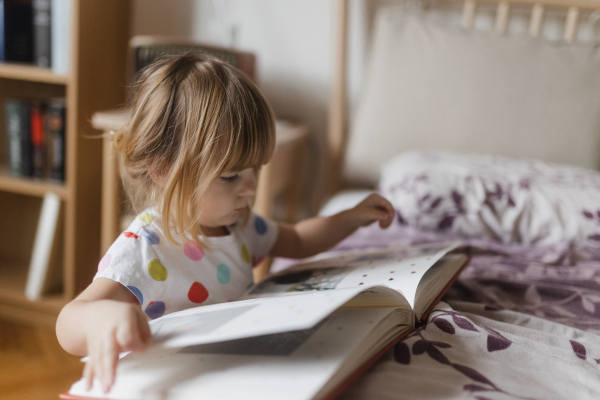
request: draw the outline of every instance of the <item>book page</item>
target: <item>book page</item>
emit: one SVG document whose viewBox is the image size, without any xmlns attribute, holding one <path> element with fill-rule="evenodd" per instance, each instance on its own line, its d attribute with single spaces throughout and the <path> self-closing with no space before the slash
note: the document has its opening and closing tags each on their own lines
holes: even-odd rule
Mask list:
<svg viewBox="0 0 600 400">
<path fill-rule="evenodd" d="M 99 397 L 115 399 L 219 399 L 302 400 L 324 397 L 323 389 L 331 390 L 393 338 L 410 328 L 400 325 L 401 319 L 397 310 L 387 308 L 338 310 L 310 329 L 224 342 L 158 350 L 141 354 L 131 354 L 122 359 L 118 365 L 115 386 L 106 396 L 96 380 L 91 391 L 86 391 L 83 380 L 77 382 L 71 387 L 70 394 L 88 397 Z"/>
<path fill-rule="evenodd" d="M 338 308 L 363 291 L 363 287 L 351 287 L 345 289 L 330 291 L 315 291 L 286 296 L 261 298 L 197 307 L 169 314 L 149 322 L 154 343 L 163 347 L 175 347 L 223 341 L 311 328 Z"/>
<path fill-rule="evenodd" d="M 421 279 L 427 271 L 431 267 L 447 253 L 460 245 L 456 242 L 450 243 L 433 244 L 389 249 L 379 251 L 358 253 L 325 259 L 298 265 L 267 278 L 251 288 L 245 297 L 252 298 L 312 291 L 326 291 L 359 287 L 368 288 L 376 286 L 385 286 L 393 289 L 401 294 L 405 299 L 405 304 L 414 309 L 415 299 L 417 288 Z"/>
</svg>

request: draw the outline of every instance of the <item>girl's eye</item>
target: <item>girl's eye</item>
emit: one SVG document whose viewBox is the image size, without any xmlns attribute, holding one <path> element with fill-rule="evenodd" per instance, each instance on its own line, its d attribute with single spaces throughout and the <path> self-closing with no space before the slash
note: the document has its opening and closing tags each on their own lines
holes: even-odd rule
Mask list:
<svg viewBox="0 0 600 400">
<path fill-rule="evenodd" d="M 220 178 L 223 182 L 227 183 L 231 183 L 235 181 L 239 178 L 239 175 L 237 174 L 229 176 L 221 176 Z"/>
</svg>

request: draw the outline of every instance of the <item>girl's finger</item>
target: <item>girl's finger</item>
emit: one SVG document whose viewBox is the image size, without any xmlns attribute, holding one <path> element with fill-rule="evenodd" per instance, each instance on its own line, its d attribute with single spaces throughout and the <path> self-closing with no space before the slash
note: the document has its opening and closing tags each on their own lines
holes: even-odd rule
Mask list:
<svg viewBox="0 0 600 400">
<path fill-rule="evenodd" d="M 386 199 L 383 197 L 378 195 L 377 198 L 377 207 L 383 208 L 384 209 L 389 213 L 393 215 L 394 211 L 393 205 Z"/>
<path fill-rule="evenodd" d="M 101 361 L 100 367 L 102 371 L 102 376 L 101 380 L 104 392 L 107 393 L 109 392 L 114 382 L 115 372 L 118 360 L 119 350 L 117 346 L 115 338 L 111 335 L 104 343 L 102 358 L 102 363 Z"/>
<path fill-rule="evenodd" d="M 390 226 L 393 220 L 393 214 L 391 215 L 386 211 L 382 211 L 381 216 L 379 219 L 379 223 L 380 227 L 384 229 Z"/>
<path fill-rule="evenodd" d="M 90 361 L 92 372 L 92 376 L 93 374 L 92 380 L 97 380 L 102 384 L 104 378 L 102 365 L 103 361 L 103 357 L 104 347 L 102 341 L 95 346 L 93 350 L 90 354 L 90 358 L 89 363 Z M 92 384 L 93 387 L 93 381 Z"/>
<path fill-rule="evenodd" d="M 93 360 L 89 359 L 88 360 L 85 364 L 83 372 L 83 377 L 85 382 L 86 390 L 90 391 L 89 390 L 92 388 L 93 378 L 93 374 L 92 361 Z"/>
</svg>

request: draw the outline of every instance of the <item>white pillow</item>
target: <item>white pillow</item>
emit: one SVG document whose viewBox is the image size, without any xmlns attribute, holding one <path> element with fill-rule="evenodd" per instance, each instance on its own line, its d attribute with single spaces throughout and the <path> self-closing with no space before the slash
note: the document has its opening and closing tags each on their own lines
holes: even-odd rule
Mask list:
<svg viewBox="0 0 600 400">
<path fill-rule="evenodd" d="M 404 10 L 401 6 L 382 7 L 377 18 L 373 45 L 362 92 L 350 131 L 344 174 L 345 180 L 376 183 L 381 165 L 399 152 L 415 149 L 438 149 L 540 159 L 546 161 L 572 164 L 597 169 L 600 161 L 600 49 L 589 44 L 570 45 L 525 37 L 503 36 L 492 32 L 464 31 L 440 25 L 425 13 Z"/>
<path fill-rule="evenodd" d="M 519 160 L 493 156 L 460 154 L 437 151 L 412 151 L 397 156 L 383 167 L 380 184 L 380 192 L 393 203 L 399 214 L 399 222 L 424 229 L 448 231 L 471 237 L 485 236 L 504 243 L 518 242 L 525 244 L 551 244 L 568 241 L 600 243 L 600 173 L 582 168 L 524 159 Z"/>
</svg>

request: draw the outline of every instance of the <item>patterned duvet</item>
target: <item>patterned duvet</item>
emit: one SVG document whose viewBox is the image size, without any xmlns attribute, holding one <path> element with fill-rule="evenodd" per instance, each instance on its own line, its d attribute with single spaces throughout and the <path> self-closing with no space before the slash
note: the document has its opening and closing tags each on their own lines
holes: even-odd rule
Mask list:
<svg viewBox="0 0 600 400">
<path fill-rule="evenodd" d="M 600 399 L 600 249 L 570 244 L 539 247 L 500 244 L 487 239 L 471 239 L 463 242 L 471 248 L 473 257 L 471 263 L 430 315 L 427 323 L 398 344 L 343 394 L 342 399 Z M 383 232 L 376 226 L 361 229 L 337 246 L 335 250 L 351 250 L 452 240 L 457 236 L 421 231 L 398 224 Z"/>
</svg>

